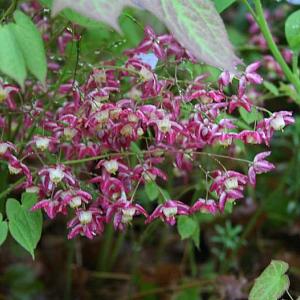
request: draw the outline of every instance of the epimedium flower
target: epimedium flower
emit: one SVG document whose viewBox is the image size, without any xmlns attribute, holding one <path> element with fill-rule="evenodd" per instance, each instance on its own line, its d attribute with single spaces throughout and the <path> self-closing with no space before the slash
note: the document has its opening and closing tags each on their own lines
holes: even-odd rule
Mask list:
<svg viewBox="0 0 300 300">
<path fill-rule="evenodd" d="M 41 179 L 43 188 L 46 192 L 51 190 L 58 185 L 63 182 L 69 185 L 69 186 L 76 187 L 77 183 L 76 179 L 74 177 L 71 173 L 69 169 L 65 166 L 61 164 L 59 164 L 52 167 L 45 167 L 39 171 L 39 176 L 41 176 Z"/>
<path fill-rule="evenodd" d="M 239 115 L 234 111 L 241 106 L 250 112 L 253 107 L 252 99 L 260 97 L 257 89 L 251 89 L 253 85 L 261 84 L 263 78 L 257 73 L 260 63 L 256 62 L 248 66 L 240 77 L 224 71 L 216 84 L 209 82 L 209 73 L 199 74 L 195 79 L 188 80 L 175 76 L 167 78 L 163 69 L 171 63 L 175 70 L 185 59 L 194 63 L 194 58 L 170 35 L 157 35 L 150 27 L 146 27 L 144 40 L 135 48 L 125 52 L 127 56 L 116 60 L 101 61 L 101 66 L 96 68 L 89 64 L 91 71 L 84 82 L 83 76 L 77 76 L 78 81 L 71 79 L 56 86 L 57 90 L 53 89 L 53 82 L 60 72 L 65 56 L 57 58 L 57 63 L 51 58 L 49 72 L 53 72 L 45 86 L 31 80 L 27 82 L 23 100 L 13 96 L 19 89 L 0 83 L 0 105 L 16 108 L 24 117 L 19 132 L 15 131 L 17 120 L 12 113 L 11 121 L 1 113 L 0 124 L 4 136 L 15 143 L 0 141 L 0 159 L 8 161 L 9 171 L 17 176 L 23 174 L 27 177 L 22 187 L 38 192 L 39 200 L 32 210 L 41 209 L 52 219 L 60 214 L 73 216 L 68 225 L 69 231 L 68 239 L 82 234 L 90 239 L 102 234 L 106 223 L 112 222 L 116 230 L 125 230 L 138 215 L 144 215 L 147 224 L 158 218 L 171 225 L 176 224 L 176 216 L 202 212 L 213 214 L 223 211 L 227 201 L 233 201 L 243 197 L 246 185 L 255 183 L 256 175 L 272 170 L 273 166 L 265 160 L 267 151 L 257 155 L 252 164 L 246 161 L 250 168 L 248 176 L 232 170 L 226 171 L 226 167 L 210 149 L 217 150 L 216 144 L 225 146 L 220 160 L 226 157 L 235 159 L 233 150 L 237 140 L 243 144 L 268 144 L 273 133 L 294 122 L 290 112 L 276 112 L 256 124 L 253 130 L 244 130 L 235 120 Z M 165 181 L 173 179 L 168 173 L 174 171 L 177 181 L 188 185 L 193 178 L 194 168 L 202 165 L 201 157 L 206 158 L 219 166 L 219 170 L 213 172 L 202 167 L 211 184 L 209 199 L 200 198 L 191 206 L 176 200 L 168 200 L 163 203 L 155 203 L 151 215 L 139 204 L 135 202 L 135 192 L 146 184 L 153 183 L 165 185 Z M 60 52 L 64 54 L 65 46 L 72 37 L 65 31 L 59 37 Z M 165 65 L 156 66 L 160 60 L 170 59 Z M 30 105 L 26 102 L 28 98 L 40 99 Z M 55 99 L 53 105 L 47 106 L 45 99 Z M 49 38 L 51 33 L 48 29 L 44 38 Z M 253 33 L 258 34 L 253 25 Z M 35 130 L 31 138 L 31 129 Z M 28 146 L 23 149 L 23 143 Z M 47 19 L 45 25 L 50 24 Z"/>
<path fill-rule="evenodd" d="M 199 212 L 206 213 L 215 214 L 217 213 L 219 209 L 217 203 L 216 204 L 215 200 L 209 199 L 201 199 L 201 198 L 197 200 L 190 209 L 191 214 L 192 213 Z"/>
<path fill-rule="evenodd" d="M 0 142 L 0 156 L 7 158 L 10 158 L 8 157 L 12 156 L 12 152 L 15 153 L 17 152 L 17 149 L 13 143 L 9 142 Z"/>
<path fill-rule="evenodd" d="M 157 35 L 154 31 L 150 26 L 146 26 L 144 30 L 145 35 L 144 39 L 136 48 L 131 50 L 125 51 L 125 54 L 130 55 L 132 55 L 142 53 L 146 53 L 150 50 L 160 59 L 165 59 L 166 55 L 166 53 L 165 46 L 169 44 L 173 39 L 172 35 L 167 34 L 163 35 Z"/>
<path fill-rule="evenodd" d="M 144 208 L 140 205 L 123 199 L 120 199 L 114 203 L 109 206 L 106 212 L 106 221 L 109 222 L 112 218 L 113 220 L 114 228 L 116 229 L 123 230 L 127 227 L 126 226 L 132 222 L 134 216 L 141 215 L 141 214 L 145 216 L 146 217 L 148 217 L 148 215 Z"/>
<path fill-rule="evenodd" d="M 293 117 L 292 116 L 292 112 L 284 111 L 279 111 L 281 112 L 276 112 L 271 115 L 271 117 L 261 120 L 257 125 L 257 132 L 259 132 L 263 139 L 266 144 L 269 145 L 269 143 L 274 133 L 274 131 L 281 130 L 286 126 L 294 123 L 295 121 Z"/>
<path fill-rule="evenodd" d="M 4 83 L 0 77 L 0 103 L 1 103 L 5 102 L 8 108 L 12 110 L 15 110 L 17 106 L 13 98 L 14 94 L 18 93 L 19 92 L 19 88 L 13 85 Z"/>
<path fill-rule="evenodd" d="M 25 185 L 29 187 L 32 183 L 32 175 L 27 165 L 26 165 L 15 157 L 16 156 L 10 155 L 8 158 L 8 169 L 10 173 L 11 174 L 15 175 L 24 174 L 26 177 L 26 181 Z"/>
<path fill-rule="evenodd" d="M 55 146 L 58 142 L 59 141 L 55 138 L 50 136 L 43 136 L 35 135 L 33 138 L 27 145 L 30 146 L 34 145 L 38 151 L 39 150 L 42 151 L 42 152 L 46 150 L 53 151 L 55 147 Z"/>
<path fill-rule="evenodd" d="M 280 111 L 282 112 L 274 112 L 269 120 L 270 127 L 275 130 L 281 130 L 286 126 L 294 123 L 295 121 L 293 117 L 292 116 L 292 112 L 284 111 Z"/>
<path fill-rule="evenodd" d="M 248 177 L 241 173 L 232 170 L 224 172 L 218 170 L 212 173 L 212 177 L 214 178 L 212 185 L 211 183 L 210 191 L 213 192 L 215 191 L 219 197 L 219 210 L 223 211 L 227 201 L 231 200 L 236 200 L 244 197 L 243 192 L 245 187 L 248 182 Z"/>
<path fill-rule="evenodd" d="M 46 198 L 39 201 L 31 208 L 31 211 L 35 211 L 39 209 L 43 209 L 49 218 L 51 219 L 55 218 L 58 213 L 64 214 L 65 215 L 67 214 L 67 210 L 66 205 L 63 201 L 63 196 L 65 192 L 63 190 L 59 190 L 50 198 Z"/>
<path fill-rule="evenodd" d="M 96 235 L 100 235 L 104 231 L 104 227 L 105 217 L 101 213 L 99 209 L 92 207 L 86 210 L 83 209 L 76 211 L 76 216 L 68 223 L 67 227 L 71 229 L 68 235 L 68 239 L 71 239 L 78 235 L 83 235 L 92 240 Z"/>
<path fill-rule="evenodd" d="M 179 215 L 188 215 L 190 212 L 190 207 L 187 205 L 179 201 L 173 200 L 168 200 L 162 204 L 158 205 L 151 215 L 147 218 L 146 223 L 149 223 L 158 218 L 167 223 L 170 225 L 175 225 L 176 221 L 176 216 Z"/>
<path fill-rule="evenodd" d="M 267 157 L 272 153 L 269 151 L 266 152 L 263 152 L 256 155 L 253 161 L 253 165 L 249 168 L 248 175 L 249 181 L 254 187 L 256 183 L 256 175 L 268 172 L 275 168 L 275 166 L 271 163 L 264 159 Z"/>
</svg>

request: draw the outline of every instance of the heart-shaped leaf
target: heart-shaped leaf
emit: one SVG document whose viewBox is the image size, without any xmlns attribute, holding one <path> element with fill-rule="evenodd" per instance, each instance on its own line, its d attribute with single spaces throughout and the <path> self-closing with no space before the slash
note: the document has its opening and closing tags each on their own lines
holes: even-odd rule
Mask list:
<svg viewBox="0 0 300 300">
<path fill-rule="evenodd" d="M 150 201 L 153 201 L 158 198 L 159 194 L 159 189 L 157 185 L 154 181 L 150 181 L 145 184 L 145 191 Z"/>
<path fill-rule="evenodd" d="M 217 11 L 220 13 L 233 4 L 236 0 L 213 0 L 215 4 Z"/>
<path fill-rule="evenodd" d="M 47 71 L 47 63 L 43 41 L 40 33 L 30 18 L 20 11 L 16 11 L 14 14 L 15 24 L 12 23 L 15 37 L 23 54 L 27 68 L 37 79 L 44 83 L 45 83 Z"/>
<path fill-rule="evenodd" d="M 291 14 L 287 19 L 285 25 L 285 33 L 288 43 L 292 50 L 296 51 L 300 51 L 300 10 L 297 10 L 297 11 Z"/>
<path fill-rule="evenodd" d="M 128 5 L 146 9 L 165 22 L 169 29 L 181 44 L 193 54 L 197 59 L 213 66 L 233 72 L 237 72 L 235 66 L 241 62 L 235 55 L 232 47 L 230 43 L 222 20 L 217 12 L 213 3 L 209 0 L 133 0 L 112 0 L 108 1 L 102 0 L 83 0 L 79 1 L 65 0 L 54 0 L 53 7 L 53 15 L 66 8 L 70 8 L 90 18 L 104 22 L 116 29 L 119 30 L 118 17 L 124 7 Z"/>
<path fill-rule="evenodd" d="M 179 218 L 178 216 L 178 221 L 177 228 L 180 235 L 181 239 L 191 238 L 197 229 L 198 225 L 196 221 L 192 218 L 188 216 L 180 216 Z"/>
<path fill-rule="evenodd" d="M 21 49 L 20 49 L 14 34 L 14 24 L 11 23 L 7 25 L 0 26 L 0 71 L 13 79 L 19 84 L 23 87 L 24 85 L 24 81 L 26 77 L 26 72 L 25 61 Z"/>
<path fill-rule="evenodd" d="M 253 106 L 251 112 L 246 111 L 244 108 L 240 108 L 239 111 L 242 118 L 247 124 L 251 124 L 262 119 L 262 114 L 255 108 Z"/>
<path fill-rule="evenodd" d="M 22 205 L 17 200 L 13 199 L 8 199 L 6 206 L 6 211 L 9 221 L 9 230 L 14 239 L 34 257 L 34 251 L 41 236 L 42 228 L 42 215 L 41 211 L 32 212 L 30 211 L 31 207 L 35 204 L 37 199 L 37 195 L 32 193 L 22 193 Z"/>
<path fill-rule="evenodd" d="M 6 239 L 8 231 L 8 225 L 6 221 L 3 221 L 3 217 L 1 213 L 0 214 L 0 247 L 3 244 Z"/>
<path fill-rule="evenodd" d="M 290 283 L 288 276 L 285 274 L 288 269 L 288 264 L 282 261 L 273 260 L 270 264 L 255 281 L 255 283 L 251 291 L 249 296 L 249 300 L 276 300 L 280 298 L 289 287 Z"/>
</svg>

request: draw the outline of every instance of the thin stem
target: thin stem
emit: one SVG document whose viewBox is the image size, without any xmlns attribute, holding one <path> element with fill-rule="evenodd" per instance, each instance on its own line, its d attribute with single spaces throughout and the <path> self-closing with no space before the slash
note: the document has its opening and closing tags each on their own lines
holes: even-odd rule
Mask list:
<svg viewBox="0 0 300 300">
<path fill-rule="evenodd" d="M 12 0 L 12 2 L 10 6 L 8 8 L 4 13 L 0 21 L 1 24 L 4 20 L 5 21 L 6 18 L 13 14 L 17 7 L 18 1 L 19 0 Z"/>
<path fill-rule="evenodd" d="M 286 292 L 287 294 L 291 300 L 295 300 L 294 299 L 291 295 L 287 289 Z"/>
<path fill-rule="evenodd" d="M 287 64 L 282 55 L 274 40 L 271 32 L 267 22 L 264 15 L 264 11 L 261 2 L 261 0 L 254 0 L 255 9 L 255 13 L 247 6 L 250 11 L 255 18 L 260 29 L 268 45 L 271 52 L 289 81 L 293 84 L 297 92 L 300 93 L 300 80 L 293 73 Z M 297 99 L 293 99 L 298 103 L 300 103 L 300 99 L 298 96 Z"/>
<path fill-rule="evenodd" d="M 245 5 L 255 20 L 257 21 L 257 17 L 255 12 L 254 10 L 248 1 L 249 0 L 242 0 L 242 1 Z"/>
<path fill-rule="evenodd" d="M 102 279 L 117 280 L 124 281 L 128 281 L 132 278 L 131 277 L 129 274 L 121 273 L 99 272 L 91 272 L 89 273 L 92 277 Z"/>
<path fill-rule="evenodd" d="M 78 164 L 97 160 L 109 157 L 120 156 L 129 156 L 131 155 L 138 156 L 138 154 L 134 152 L 125 152 L 121 153 L 109 153 L 98 156 L 85 158 L 76 160 L 69 160 L 62 162 L 62 164 L 69 165 Z M 197 155 L 203 155 L 211 157 L 215 157 L 233 160 L 243 162 L 248 164 L 252 164 L 252 162 L 248 160 L 239 158 L 232 157 L 224 155 L 205 152 L 192 151 L 194 152 L 190 152 Z M 141 151 L 142 154 L 151 154 L 151 152 L 155 152 L 155 150 L 151 151 L 152 150 L 144 150 L 146 151 Z M 180 153 L 180 152 L 184 153 L 186 152 L 180 150 L 176 151 L 173 150 L 169 152 L 175 152 Z M 167 152 L 169 151 L 164 151 Z"/>
<path fill-rule="evenodd" d="M 0 193 L 0 200 L 2 200 L 4 198 L 19 185 L 25 181 L 26 177 L 23 177 L 21 178 L 17 181 L 9 186 L 7 189 Z"/>
</svg>

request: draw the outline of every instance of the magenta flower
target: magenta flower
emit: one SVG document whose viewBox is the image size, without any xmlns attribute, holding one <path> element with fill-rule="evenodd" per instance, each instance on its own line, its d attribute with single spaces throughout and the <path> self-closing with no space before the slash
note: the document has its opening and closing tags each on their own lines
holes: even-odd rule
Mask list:
<svg viewBox="0 0 300 300">
<path fill-rule="evenodd" d="M 8 158 L 12 156 L 12 153 L 10 152 L 14 152 L 14 154 L 17 150 L 14 144 L 10 142 L 0 142 L 0 156 L 3 157 Z"/>
<path fill-rule="evenodd" d="M 256 72 L 259 67 L 261 66 L 261 62 L 258 61 L 253 63 L 248 66 L 247 67 L 245 71 L 245 77 L 247 80 L 248 81 L 253 84 L 260 84 L 263 82 L 263 78 Z"/>
<path fill-rule="evenodd" d="M 71 229 L 68 235 L 68 239 L 73 239 L 75 236 L 80 235 L 86 236 L 87 238 L 92 239 L 97 235 L 101 235 L 104 230 L 104 227 L 105 217 L 101 215 L 101 211 L 99 209 L 95 208 L 91 208 L 88 210 L 79 210 L 76 212 L 76 216 L 69 222 L 67 226 Z"/>
<path fill-rule="evenodd" d="M 25 164 L 18 160 L 15 156 L 11 155 L 7 158 L 9 159 L 8 163 L 8 167 L 10 174 L 16 175 L 20 174 L 24 174 L 25 175 L 27 179 L 26 178 L 25 186 L 29 186 L 32 185 L 32 177 L 31 173 L 29 169 Z"/>
<path fill-rule="evenodd" d="M 253 164 L 249 169 L 248 174 L 249 181 L 254 187 L 256 183 L 256 174 L 260 174 L 268 172 L 275 168 L 275 166 L 271 163 L 264 159 L 272 153 L 269 151 L 266 152 L 263 152 L 256 155 L 254 159 Z"/>
<path fill-rule="evenodd" d="M 15 110 L 17 106 L 13 98 L 13 95 L 19 92 L 19 88 L 9 84 L 4 84 L 0 77 L 0 103 L 4 102 L 5 101 L 8 108 L 12 110 Z"/>
<path fill-rule="evenodd" d="M 243 192 L 244 188 L 248 181 L 248 177 L 245 175 L 238 172 L 232 171 L 223 172 L 217 171 L 212 174 L 214 180 L 210 188 L 211 192 L 215 191 L 219 197 L 219 210 L 223 211 L 227 201 L 230 200 L 236 200 L 244 197 Z"/>
<path fill-rule="evenodd" d="M 263 140 L 263 139 L 260 133 L 256 131 L 246 130 L 244 130 L 238 134 L 239 139 L 241 139 L 244 143 L 249 144 L 261 144 Z"/>
<path fill-rule="evenodd" d="M 158 218 L 159 218 L 163 221 L 173 226 L 176 222 L 176 218 L 174 218 L 178 215 L 188 215 L 190 212 L 190 207 L 185 204 L 179 201 L 172 200 L 168 200 L 163 204 L 158 205 L 156 208 L 148 218 L 147 217 L 146 223 L 149 223 Z"/>
<path fill-rule="evenodd" d="M 65 215 L 67 214 L 66 204 L 62 201 L 63 196 L 65 192 L 62 190 L 60 190 L 55 193 L 53 197 L 49 199 L 43 199 L 36 203 L 31 209 L 31 211 L 35 211 L 39 209 L 43 209 L 50 219 L 51 219 L 55 218 L 58 213 L 61 213 Z"/>
<path fill-rule="evenodd" d="M 205 213 L 216 214 L 218 210 L 218 206 L 214 200 L 210 199 L 207 200 L 203 199 L 198 199 L 190 209 L 191 214 L 192 213 L 199 212 Z"/>
<path fill-rule="evenodd" d="M 37 148 L 35 149 L 42 151 L 49 150 L 50 152 L 55 150 L 55 146 L 59 143 L 58 139 L 54 138 L 55 137 L 41 136 L 35 135 L 31 141 L 26 145 L 31 146 L 33 146 Z"/>
<path fill-rule="evenodd" d="M 73 176 L 70 171 L 66 166 L 58 164 L 52 167 L 46 167 L 39 171 L 39 174 L 41 177 L 42 184 L 43 188 L 46 192 L 51 191 L 52 191 L 52 189 L 58 185 L 63 182 L 69 185 L 69 186 L 76 187 L 77 183 L 76 180 Z"/>
<path fill-rule="evenodd" d="M 142 214 L 146 217 L 148 217 L 148 215 L 144 208 L 140 205 L 139 204 L 135 204 L 129 201 L 121 199 L 114 203 L 109 206 L 106 212 L 106 221 L 109 222 L 113 217 L 113 222 L 115 229 L 124 230 L 127 225 L 130 224 L 134 216 Z"/>
<path fill-rule="evenodd" d="M 167 45 L 173 40 L 172 36 L 167 34 L 163 35 L 157 35 L 154 31 L 150 26 L 146 26 L 144 30 L 145 36 L 144 40 L 138 45 L 135 49 L 126 51 L 125 54 L 130 55 L 132 55 L 142 53 L 147 53 L 150 49 L 158 58 L 162 59 L 165 59 L 166 55 L 165 45 Z"/>
<path fill-rule="evenodd" d="M 271 117 L 261 120 L 257 125 L 257 132 L 259 132 L 266 144 L 269 145 L 269 143 L 273 135 L 274 131 L 278 130 L 282 130 L 285 126 L 292 124 L 296 121 L 294 119 L 292 116 L 292 112 L 284 111 L 279 111 L 281 112 L 277 112 L 273 113 Z"/>
</svg>

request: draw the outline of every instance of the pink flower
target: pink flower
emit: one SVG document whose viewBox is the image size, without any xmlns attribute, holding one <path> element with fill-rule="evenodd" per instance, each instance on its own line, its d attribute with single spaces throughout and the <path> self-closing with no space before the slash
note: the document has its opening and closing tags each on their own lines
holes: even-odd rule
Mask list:
<svg viewBox="0 0 300 300">
<path fill-rule="evenodd" d="M 8 168 L 10 173 L 14 175 L 23 174 L 27 177 L 27 179 L 25 185 L 28 186 L 32 185 L 32 177 L 31 173 L 29 169 L 25 164 L 18 160 L 15 156 L 11 155 L 7 158 L 9 159 L 8 164 Z"/>
<path fill-rule="evenodd" d="M 211 175 L 215 178 L 210 188 L 211 192 L 215 191 L 219 197 L 219 210 L 223 211 L 227 201 L 230 200 L 236 200 L 244 197 L 243 192 L 244 188 L 248 181 L 247 176 L 238 172 L 232 171 L 223 172 L 217 171 Z"/>
<path fill-rule="evenodd" d="M 4 84 L 2 80 L 0 78 L 0 103 L 4 102 L 5 101 L 9 109 L 14 110 L 17 108 L 16 104 L 13 98 L 13 95 L 19 92 L 19 88 L 9 84 Z"/>
<path fill-rule="evenodd" d="M 253 63 L 248 66 L 247 67 L 245 71 L 245 77 L 247 80 L 248 81 L 253 84 L 260 84 L 263 82 L 263 78 L 256 72 L 259 67 L 261 66 L 261 62 L 258 61 Z"/>
<path fill-rule="evenodd" d="M 172 36 L 167 34 L 163 35 L 157 35 L 154 31 L 150 26 L 146 26 L 144 30 L 145 36 L 144 40 L 138 45 L 135 49 L 126 51 L 125 53 L 129 55 L 141 53 L 146 53 L 150 50 L 154 52 L 154 53 L 158 58 L 163 59 L 166 57 L 166 53 L 164 47 L 164 46 L 169 44 L 172 40 Z"/>
<path fill-rule="evenodd" d="M 163 204 L 158 205 L 151 215 L 147 218 L 146 223 L 149 223 L 158 218 L 159 218 L 163 221 L 166 222 L 171 225 L 175 225 L 176 221 L 176 220 L 175 216 L 180 215 L 188 215 L 190 212 L 190 207 L 185 204 L 179 201 L 172 200 L 168 200 Z"/>
<path fill-rule="evenodd" d="M 76 216 L 69 222 L 67 226 L 71 229 L 68 235 L 68 239 L 72 239 L 79 234 L 85 236 L 90 239 L 93 239 L 96 235 L 100 235 L 104 231 L 104 227 L 105 217 L 101 215 L 101 211 L 99 209 L 95 208 L 91 208 L 87 210 L 79 210 L 76 212 Z"/>
<path fill-rule="evenodd" d="M 260 133 L 256 131 L 246 130 L 244 130 L 238 134 L 239 139 L 241 139 L 244 143 L 249 144 L 261 144 L 263 140 L 263 139 Z"/>
<path fill-rule="evenodd" d="M 263 152 L 256 155 L 254 159 L 253 164 L 249 169 L 248 174 L 249 181 L 254 187 L 256 183 L 256 174 L 260 174 L 268 172 L 275 168 L 275 166 L 271 163 L 264 159 L 272 153 L 269 151 L 267 152 Z"/>
<path fill-rule="evenodd" d="M 127 225 L 130 224 L 134 216 L 142 214 L 146 217 L 148 216 L 147 212 L 145 210 L 141 205 L 132 203 L 132 202 L 125 200 L 120 200 L 116 202 L 109 206 L 106 212 L 106 221 L 109 222 L 113 217 L 113 222 L 115 229 L 124 230 Z"/>
<path fill-rule="evenodd" d="M 198 199 L 190 209 L 191 214 L 192 213 L 199 212 L 205 213 L 216 214 L 218 210 L 218 206 L 214 200 L 208 199 L 209 200 L 202 199 Z"/>
<path fill-rule="evenodd" d="M 43 209 L 50 219 L 53 219 L 59 213 L 61 213 L 65 215 L 67 214 L 66 204 L 62 201 L 63 196 L 65 192 L 62 190 L 60 190 L 55 193 L 53 197 L 49 199 L 43 199 L 36 203 L 31 209 L 31 211 L 35 211 L 39 209 Z"/>
<path fill-rule="evenodd" d="M 42 185 L 44 189 L 46 192 L 51 191 L 54 187 L 58 186 L 62 182 L 67 184 L 70 186 L 76 187 L 77 183 L 75 178 L 73 176 L 70 171 L 66 166 L 58 164 L 52 167 L 46 167 L 39 171 L 39 175 L 41 176 Z"/>
<path fill-rule="evenodd" d="M 10 142 L 0 142 L 0 155 L 1 157 L 10 158 L 8 157 L 12 156 L 11 152 L 16 152 L 17 150 L 14 144 Z"/>
</svg>

